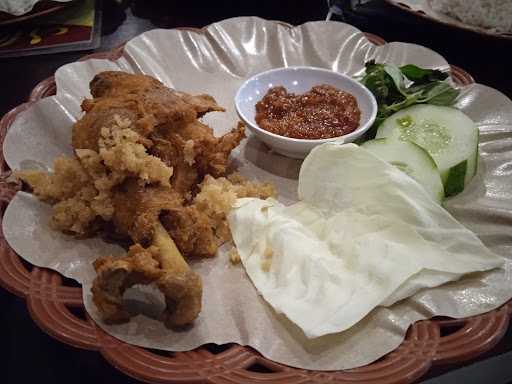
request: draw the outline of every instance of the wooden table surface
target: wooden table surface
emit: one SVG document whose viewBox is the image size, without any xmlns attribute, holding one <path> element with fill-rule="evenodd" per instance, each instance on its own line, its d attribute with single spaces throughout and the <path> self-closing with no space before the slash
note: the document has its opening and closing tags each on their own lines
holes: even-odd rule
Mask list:
<svg viewBox="0 0 512 384">
<path fill-rule="evenodd" d="M 2 343 L 0 382 L 5 384 L 38 382 L 47 383 L 135 383 L 136 381 L 122 374 L 108 364 L 98 353 L 80 350 L 64 345 L 43 333 L 32 321 L 28 314 L 24 301 L 0 289 L 0 339 Z M 381 1 L 372 1 L 358 8 L 356 12 L 347 11 L 345 20 L 362 30 L 376 34 L 388 41 L 403 41 L 424 45 L 440 53 L 451 63 L 463 68 L 473 75 L 477 82 L 492 86 L 512 98 L 512 54 L 512 40 L 494 39 L 440 25 L 412 16 Z M 104 0 L 102 7 L 102 45 L 97 51 L 109 50 L 137 35 L 152 28 L 199 27 L 233 16 L 253 15 L 298 24 L 308 21 L 324 19 L 328 11 L 324 0 L 241 1 L 174 1 L 139 0 L 119 2 Z M 18 58 L 0 59 L 0 116 L 25 101 L 33 87 L 40 81 L 50 76 L 62 65 L 76 60 L 91 51 L 85 51 Z M 512 333 L 509 331 L 500 344 L 491 352 L 465 367 L 451 367 L 435 368 L 424 379 L 428 383 L 505 383 L 512 379 Z"/>
</svg>

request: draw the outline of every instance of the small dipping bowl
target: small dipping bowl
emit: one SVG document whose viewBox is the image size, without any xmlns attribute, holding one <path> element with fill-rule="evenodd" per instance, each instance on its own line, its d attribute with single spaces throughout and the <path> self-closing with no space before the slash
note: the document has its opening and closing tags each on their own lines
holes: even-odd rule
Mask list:
<svg viewBox="0 0 512 384">
<path fill-rule="evenodd" d="M 378 107 L 373 94 L 362 84 L 346 75 L 322 68 L 299 66 L 301 67 L 286 67 L 269 70 L 258 74 L 245 81 L 236 93 L 235 100 L 236 110 L 240 118 L 257 137 L 276 152 L 289 157 L 303 159 L 315 146 L 332 141 L 351 142 L 362 136 L 372 125 L 376 117 Z M 256 111 L 255 106 L 265 95 L 269 89 L 278 86 L 283 86 L 289 93 L 302 94 L 309 91 L 312 87 L 323 84 L 330 85 L 340 90 L 350 93 L 356 98 L 361 114 L 359 125 L 353 132 L 338 137 L 323 139 L 297 139 L 274 134 L 259 127 L 255 120 Z"/>
</svg>

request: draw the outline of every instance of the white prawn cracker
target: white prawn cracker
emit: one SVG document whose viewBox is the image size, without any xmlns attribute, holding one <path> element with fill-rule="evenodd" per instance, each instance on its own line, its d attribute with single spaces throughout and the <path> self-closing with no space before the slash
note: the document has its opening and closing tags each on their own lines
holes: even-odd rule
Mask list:
<svg viewBox="0 0 512 384">
<path fill-rule="evenodd" d="M 459 278 L 465 274 L 493 269 L 501 266 L 505 260 L 487 249 L 477 236 L 463 226 L 429 196 L 422 186 L 398 169 L 378 158 L 366 150 L 353 144 L 342 145 L 329 143 L 315 148 L 302 165 L 299 180 L 299 202 L 288 207 L 275 201 L 250 198 L 240 199 L 229 217 L 230 228 L 244 267 L 255 286 L 276 311 L 284 314 L 311 338 L 349 329 L 380 304 L 390 305 L 427 287 L 434 287 Z M 269 248 L 273 258 L 268 258 Z"/>
</svg>

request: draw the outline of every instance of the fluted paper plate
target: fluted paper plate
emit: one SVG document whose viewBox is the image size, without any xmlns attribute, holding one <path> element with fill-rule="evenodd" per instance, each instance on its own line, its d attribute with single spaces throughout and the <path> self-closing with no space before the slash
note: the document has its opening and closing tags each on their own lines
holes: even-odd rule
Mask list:
<svg viewBox="0 0 512 384">
<path fill-rule="evenodd" d="M 348 369 L 371 363 L 401 345 L 410 324 L 438 314 L 460 319 L 496 309 L 512 298 L 511 261 L 502 270 L 473 276 L 462 281 L 423 292 L 390 308 L 378 308 L 347 332 L 309 341 L 291 324 L 276 314 L 260 299 L 240 267 L 230 266 L 223 251 L 216 258 L 193 265 L 204 279 L 204 309 L 194 327 L 181 335 L 168 330 L 158 321 L 146 316 L 136 316 L 128 325 L 110 326 L 101 323 L 90 300 L 89 286 L 93 273 L 90 263 L 99 255 L 120 250 L 96 240 L 74 240 L 48 229 L 49 208 L 25 193 L 17 193 L 3 214 L 3 235 L 14 251 L 33 265 L 53 269 L 82 283 L 85 307 L 95 322 L 80 323 L 80 332 L 65 332 L 61 324 L 52 325 L 50 313 L 58 312 L 68 317 L 63 307 L 76 304 L 79 299 L 68 291 L 53 294 L 61 284 L 57 278 L 41 278 L 41 268 L 25 273 L 7 247 L 2 250 L 0 281 L 11 290 L 31 297 L 30 292 L 40 292 L 42 283 L 51 286 L 33 299 L 33 314 L 47 331 L 74 345 L 98 349 L 124 371 L 139 378 L 155 382 L 175 382 L 188 361 L 187 379 L 198 380 L 244 382 L 271 377 L 246 371 L 254 363 L 276 372 L 274 378 L 297 382 L 304 379 L 370 382 L 408 382 L 424 372 L 433 362 L 465 359 L 490 348 L 503 335 L 508 323 L 508 307 L 456 323 L 432 321 L 418 323 L 411 328 L 405 343 L 381 362 L 350 372 L 316 373 L 292 368 L 266 360 L 245 347 L 232 347 L 216 355 L 204 349 L 168 360 L 141 349 L 117 342 L 102 331 L 130 344 L 170 351 L 186 351 L 207 343 L 249 345 L 267 358 L 289 366 L 320 370 Z M 314 65 L 353 75 L 362 73 L 364 62 L 370 59 L 398 64 L 412 63 L 425 67 L 449 70 L 449 65 L 441 56 L 425 47 L 404 43 L 373 44 L 363 33 L 348 25 L 334 22 L 312 22 L 293 28 L 284 24 L 255 18 L 235 18 L 211 25 L 203 30 L 154 30 L 132 39 L 114 61 L 93 59 L 69 64 L 59 69 L 55 76 L 57 94 L 40 100 L 4 118 L 4 126 L 9 128 L 3 144 L 5 160 L 11 169 L 30 166 L 50 167 L 55 155 L 71 152 L 69 127 L 81 114 L 79 106 L 83 97 L 89 96 L 88 83 L 96 73 L 105 70 L 121 70 L 152 75 L 168 85 L 190 93 L 211 93 L 228 111 L 224 114 L 210 114 L 206 120 L 219 135 L 237 124 L 233 96 L 239 84 L 252 74 L 275 67 L 293 65 Z M 492 250 L 508 258 L 511 254 L 512 197 L 509 174 L 512 161 L 512 101 L 494 89 L 466 81 L 457 105 L 476 122 L 481 131 L 480 162 L 479 172 L 465 192 L 448 201 L 447 208 L 462 222 L 479 235 Z M 273 181 L 279 189 L 281 200 L 286 203 L 295 201 L 299 162 L 274 154 L 250 135 L 233 155 L 233 163 L 247 177 Z M 440 333 L 441 324 L 456 324 L 467 328 L 443 342 Z M 40 306 L 40 299 L 60 302 L 49 312 Z M 455 79 L 472 79 L 459 70 Z M 4 201 L 12 198 L 4 192 Z"/>
</svg>

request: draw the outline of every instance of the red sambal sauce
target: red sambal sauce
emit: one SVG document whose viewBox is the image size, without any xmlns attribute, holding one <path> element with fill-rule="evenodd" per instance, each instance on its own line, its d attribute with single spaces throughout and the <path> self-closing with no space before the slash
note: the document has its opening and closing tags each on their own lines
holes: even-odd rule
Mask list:
<svg viewBox="0 0 512 384">
<path fill-rule="evenodd" d="M 318 85 L 311 88 L 311 90 L 303 94 L 297 95 L 290 93 L 282 86 L 277 86 L 270 89 L 262 99 L 256 105 L 256 114 L 255 119 L 260 128 L 281 136 L 302 139 L 323 139 L 337 137 L 350 133 L 358 127 L 361 113 L 355 97 L 349 93 L 328 85 Z"/>
</svg>

